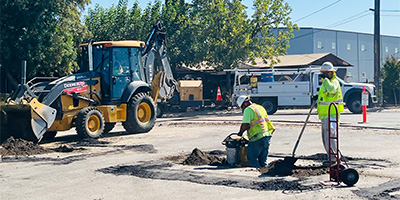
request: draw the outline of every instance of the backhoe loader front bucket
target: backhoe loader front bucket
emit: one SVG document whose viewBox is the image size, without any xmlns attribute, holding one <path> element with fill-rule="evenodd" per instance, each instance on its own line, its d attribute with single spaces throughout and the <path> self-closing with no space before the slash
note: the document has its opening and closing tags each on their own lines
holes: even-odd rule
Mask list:
<svg viewBox="0 0 400 200">
<path fill-rule="evenodd" d="M 7 105 L 1 106 L 0 113 L 1 118 L 0 119 L 1 123 L 0 136 L 0 143 L 4 142 L 7 139 L 12 136 L 15 138 L 21 138 L 27 140 L 36 142 L 39 141 L 47 130 L 53 123 L 55 119 L 56 114 L 56 110 L 39 102 L 35 97 L 30 102 L 25 104 Z"/>
</svg>

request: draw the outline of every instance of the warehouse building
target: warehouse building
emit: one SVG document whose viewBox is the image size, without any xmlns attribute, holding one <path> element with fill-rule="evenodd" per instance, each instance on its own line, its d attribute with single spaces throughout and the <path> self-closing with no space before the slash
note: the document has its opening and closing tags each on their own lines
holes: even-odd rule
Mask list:
<svg viewBox="0 0 400 200">
<path fill-rule="evenodd" d="M 333 30 L 317 28 L 301 28 L 297 31 L 294 31 L 294 37 L 289 41 L 290 46 L 287 50 L 287 55 L 300 54 L 325 53 L 331 53 L 350 63 L 354 67 L 348 69 L 347 76 L 347 80 L 353 82 L 374 82 L 374 35 L 372 34 L 344 31 Z M 385 58 L 388 56 L 394 55 L 400 58 L 400 37 L 392 36 L 385 36 L 381 35 L 381 42 L 380 54 L 381 62 L 381 67 L 383 66 Z"/>
</svg>

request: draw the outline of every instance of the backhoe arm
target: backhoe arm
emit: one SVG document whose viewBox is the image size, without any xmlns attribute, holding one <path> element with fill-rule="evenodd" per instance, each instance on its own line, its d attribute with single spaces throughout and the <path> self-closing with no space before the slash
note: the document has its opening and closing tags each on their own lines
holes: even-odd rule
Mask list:
<svg viewBox="0 0 400 200">
<path fill-rule="evenodd" d="M 148 37 L 146 41 L 146 45 L 143 54 L 144 61 L 146 72 L 146 80 L 152 85 L 153 91 L 151 94 L 155 102 L 158 99 L 162 100 L 167 100 L 173 97 L 174 93 L 178 88 L 178 82 L 174 79 L 167 54 L 166 46 L 165 41 L 165 28 L 161 22 L 157 22 L 154 27 L 151 33 Z"/>
</svg>

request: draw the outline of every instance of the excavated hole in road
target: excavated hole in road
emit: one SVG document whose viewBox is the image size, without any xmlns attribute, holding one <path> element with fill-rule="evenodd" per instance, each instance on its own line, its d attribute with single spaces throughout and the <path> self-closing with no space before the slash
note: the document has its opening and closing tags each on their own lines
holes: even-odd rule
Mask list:
<svg viewBox="0 0 400 200">
<path fill-rule="evenodd" d="M 290 165 L 285 162 L 281 159 L 270 162 L 265 168 L 260 169 L 260 173 L 270 176 L 283 176 L 304 177 L 315 176 L 329 173 L 329 168 L 315 165 L 302 166 Z M 177 164 L 198 166 L 203 165 L 208 165 L 220 167 L 229 167 L 226 157 L 226 153 L 222 151 L 217 150 L 208 152 L 204 152 L 196 148 L 189 155 L 169 156 L 163 158 L 164 160 L 168 160 L 173 162 Z M 312 159 L 323 159 L 320 155 L 311 156 Z"/>
<path fill-rule="evenodd" d="M 290 181 L 279 178 L 267 181 L 255 178 L 247 178 L 232 176 L 228 177 L 224 176 L 210 176 L 206 175 L 200 171 L 175 170 L 171 168 L 173 164 L 162 161 L 147 161 L 145 162 L 141 162 L 134 165 L 120 165 L 99 169 L 96 171 L 108 174 L 112 174 L 117 176 L 122 175 L 128 175 L 142 178 L 163 180 L 184 181 L 207 185 L 215 185 L 256 190 L 264 191 L 268 190 L 273 191 L 281 190 L 286 193 L 291 192 L 299 192 L 316 190 L 324 188 L 319 184 L 308 184 L 306 185 L 301 183 L 304 179 L 299 179 Z"/>
</svg>

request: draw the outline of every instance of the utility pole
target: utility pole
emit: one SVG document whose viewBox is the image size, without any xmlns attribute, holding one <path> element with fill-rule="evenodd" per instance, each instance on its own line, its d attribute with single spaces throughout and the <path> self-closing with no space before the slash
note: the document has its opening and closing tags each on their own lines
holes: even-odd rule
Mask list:
<svg viewBox="0 0 400 200">
<path fill-rule="evenodd" d="M 383 99 L 382 84 L 380 73 L 380 22 L 380 0 L 375 0 L 375 4 L 374 9 L 370 9 L 370 10 L 374 11 L 374 83 L 376 87 L 376 91 L 378 95 L 378 104 L 380 107 L 383 103 Z"/>
</svg>

